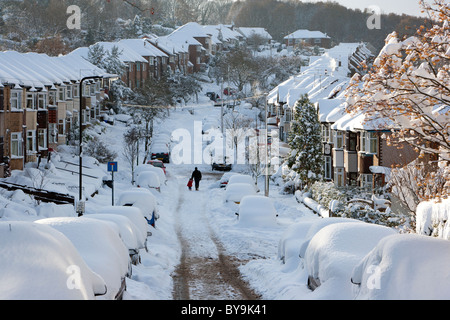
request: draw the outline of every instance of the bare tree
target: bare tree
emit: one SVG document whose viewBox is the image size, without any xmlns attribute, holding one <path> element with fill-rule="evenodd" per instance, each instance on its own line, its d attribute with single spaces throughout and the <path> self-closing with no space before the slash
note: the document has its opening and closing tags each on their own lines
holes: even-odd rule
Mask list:
<svg viewBox="0 0 450 320">
<path fill-rule="evenodd" d="M 140 133 L 138 127 L 130 127 L 124 134 L 124 147 L 123 154 L 131 168 L 131 173 L 132 175 L 131 180 L 132 185 L 135 183 L 134 174 L 136 161 L 138 156 L 139 148 Z"/>
</svg>

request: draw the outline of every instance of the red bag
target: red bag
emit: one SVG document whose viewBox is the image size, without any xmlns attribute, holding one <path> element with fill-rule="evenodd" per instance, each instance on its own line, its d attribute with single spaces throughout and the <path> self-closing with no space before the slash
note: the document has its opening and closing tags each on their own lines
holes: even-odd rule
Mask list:
<svg viewBox="0 0 450 320">
<path fill-rule="evenodd" d="M 190 179 L 188 182 L 187 186 L 191 188 L 193 185 L 193 179 Z"/>
</svg>

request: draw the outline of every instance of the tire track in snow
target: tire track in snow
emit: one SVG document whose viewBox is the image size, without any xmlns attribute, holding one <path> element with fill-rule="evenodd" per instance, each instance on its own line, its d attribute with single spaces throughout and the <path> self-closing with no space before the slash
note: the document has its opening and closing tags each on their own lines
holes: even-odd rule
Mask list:
<svg viewBox="0 0 450 320">
<path fill-rule="evenodd" d="M 214 233 L 209 224 L 206 208 L 208 194 L 205 180 L 202 183 L 200 191 L 187 191 L 182 180 L 179 180 L 179 189 L 178 202 L 176 208 L 176 228 L 182 251 L 179 265 L 173 275 L 174 282 L 173 299 L 178 300 L 206 300 L 210 299 L 221 300 L 255 300 L 259 298 L 247 285 L 242 279 L 238 268 L 239 262 L 237 258 L 227 255 L 223 246 Z"/>
</svg>

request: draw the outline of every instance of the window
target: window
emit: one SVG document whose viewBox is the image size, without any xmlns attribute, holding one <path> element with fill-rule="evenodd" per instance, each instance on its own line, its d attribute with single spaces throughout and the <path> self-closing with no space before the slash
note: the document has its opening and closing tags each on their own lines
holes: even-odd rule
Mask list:
<svg viewBox="0 0 450 320">
<path fill-rule="evenodd" d="M 139 72 L 141 68 L 140 66 L 140 62 L 136 62 L 136 71 L 138 71 Z"/>
<path fill-rule="evenodd" d="M 199 58 L 198 56 L 196 61 L 198 61 L 195 63 L 199 64 L 201 63 L 201 61 L 200 56 Z"/>
<path fill-rule="evenodd" d="M 365 132 L 365 131 L 361 133 L 361 151 L 367 153 L 376 154 L 378 149 L 378 136 L 376 132 Z"/>
<path fill-rule="evenodd" d="M 76 83 L 73 87 L 73 97 L 79 97 L 79 85 L 77 84 Z"/>
<path fill-rule="evenodd" d="M 373 185 L 373 175 L 371 174 L 362 174 L 360 175 L 361 187 L 363 188 L 372 189 Z"/>
<path fill-rule="evenodd" d="M 330 142 L 330 129 L 327 125 L 323 125 L 322 123 L 322 141 L 326 143 Z"/>
<path fill-rule="evenodd" d="M 36 131 L 32 130 L 28 130 L 30 131 L 27 131 L 26 144 L 26 150 L 27 154 L 32 154 L 36 152 Z"/>
<path fill-rule="evenodd" d="M 357 137 L 356 133 L 352 132 L 350 132 L 349 135 L 349 145 L 347 147 L 348 150 L 351 151 L 356 151 L 357 145 Z"/>
<path fill-rule="evenodd" d="M 341 131 L 334 131 L 334 148 L 337 149 L 342 149 L 343 147 L 343 132 Z"/>
<path fill-rule="evenodd" d="M 332 161 L 330 156 L 325 156 L 324 159 L 324 176 L 326 180 L 331 180 L 332 178 Z"/>
<path fill-rule="evenodd" d="M 4 110 L 4 89 L 0 89 L 0 110 Z"/>
<path fill-rule="evenodd" d="M 154 65 L 154 57 L 150 57 L 149 62 L 150 65 Z"/>
<path fill-rule="evenodd" d="M 89 94 L 90 96 L 94 96 L 95 94 L 95 84 L 91 84 L 89 87 Z"/>
<path fill-rule="evenodd" d="M 334 181 L 336 186 L 339 187 L 343 186 L 344 182 L 344 169 L 342 168 L 336 168 L 335 170 L 335 174 Z"/>
<path fill-rule="evenodd" d="M 59 87 L 58 90 L 58 101 L 65 101 L 65 95 L 66 87 Z"/>
<path fill-rule="evenodd" d="M 67 100 L 71 100 L 73 98 L 72 93 L 72 86 L 70 85 L 68 85 L 66 91 L 66 96 Z"/>
<path fill-rule="evenodd" d="M 49 104 L 51 105 L 55 105 L 56 101 L 56 91 L 50 91 L 49 94 Z"/>
<path fill-rule="evenodd" d="M 11 101 L 10 99 L 11 105 L 11 109 L 22 109 L 22 91 L 14 90 L 12 91 L 11 92 Z"/>
<path fill-rule="evenodd" d="M 56 144 L 58 141 L 58 135 L 57 124 L 55 123 L 50 123 L 48 124 L 49 128 L 49 143 L 54 144 Z"/>
<path fill-rule="evenodd" d="M 60 135 L 64 135 L 65 133 L 65 119 L 59 119 L 58 122 L 58 134 Z"/>
<path fill-rule="evenodd" d="M 11 155 L 13 158 L 16 157 L 23 157 L 22 135 L 22 134 L 23 133 L 17 132 L 19 133 L 11 133 Z"/>
<path fill-rule="evenodd" d="M 36 108 L 36 94 L 34 93 L 29 92 L 28 94 L 27 92 L 26 104 L 26 108 L 29 109 L 35 110 Z"/>
<path fill-rule="evenodd" d="M 40 109 L 46 109 L 47 107 L 47 95 L 44 93 L 39 93 L 38 96 L 38 103 L 37 107 Z"/>
<path fill-rule="evenodd" d="M 39 150 L 46 150 L 47 148 L 47 129 L 38 129 L 38 146 Z"/>
</svg>

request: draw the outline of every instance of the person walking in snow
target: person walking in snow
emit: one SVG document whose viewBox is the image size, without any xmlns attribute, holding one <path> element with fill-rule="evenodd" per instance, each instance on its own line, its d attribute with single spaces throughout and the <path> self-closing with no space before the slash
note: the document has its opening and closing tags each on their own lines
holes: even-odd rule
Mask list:
<svg viewBox="0 0 450 320">
<path fill-rule="evenodd" d="M 195 167 L 195 169 L 192 174 L 191 179 L 194 179 L 195 183 L 195 187 L 197 191 L 199 188 L 199 184 L 202 178 L 202 175 L 200 171 L 199 171 L 197 167 Z"/>
<path fill-rule="evenodd" d="M 193 183 L 193 179 L 191 178 L 190 178 L 187 185 L 190 191 L 191 190 L 192 190 Z"/>
</svg>

